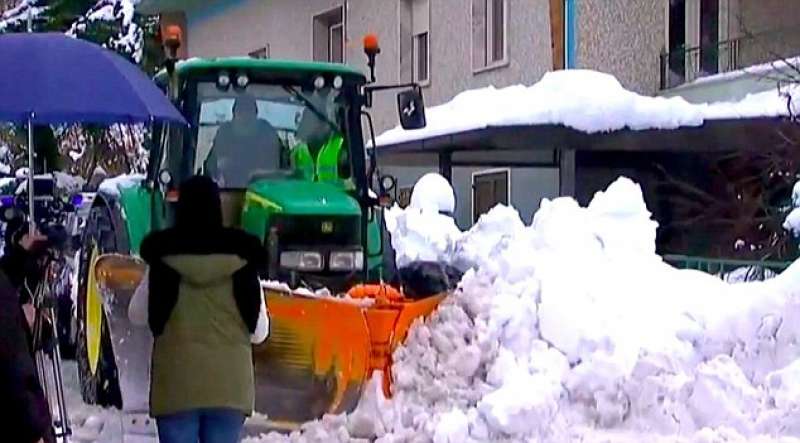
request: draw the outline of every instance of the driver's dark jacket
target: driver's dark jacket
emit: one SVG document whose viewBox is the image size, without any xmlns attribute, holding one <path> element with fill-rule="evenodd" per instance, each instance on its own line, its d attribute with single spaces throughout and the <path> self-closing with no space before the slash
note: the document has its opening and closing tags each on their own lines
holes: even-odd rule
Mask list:
<svg viewBox="0 0 800 443">
<path fill-rule="evenodd" d="M 224 175 L 233 174 L 246 174 L 261 169 L 273 170 L 281 168 L 282 144 L 277 132 L 271 124 L 262 120 L 256 120 L 254 130 L 245 134 L 236 134 L 232 123 L 223 124 L 219 129 L 215 137 L 213 145 L 204 166 L 206 173 L 212 177 L 217 177 L 221 171 Z M 223 167 L 219 164 L 220 160 L 235 163 L 233 169 L 229 164 Z"/>
</svg>

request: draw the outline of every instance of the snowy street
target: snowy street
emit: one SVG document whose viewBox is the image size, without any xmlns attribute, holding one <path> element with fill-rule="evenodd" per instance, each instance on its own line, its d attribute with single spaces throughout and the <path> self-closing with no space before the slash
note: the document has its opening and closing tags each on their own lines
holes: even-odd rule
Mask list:
<svg viewBox="0 0 800 443">
<path fill-rule="evenodd" d="M 66 408 L 72 432 L 57 443 L 526 443 L 800 443 L 800 10 L 797 0 L 272 0 L 0 0 L 0 367 L 0 443 L 42 443 L 63 432 Z"/>
<path fill-rule="evenodd" d="M 544 202 L 530 224 L 523 223 L 514 209 L 498 205 L 469 231 L 461 232 L 436 208 L 449 204 L 448 189 L 434 177 L 419 186 L 430 199 L 416 199 L 417 206 L 391 209 L 389 226 L 399 262 L 428 258 L 469 269 L 457 289 L 426 322 L 417 324 L 394 357 L 394 399 L 384 399 L 376 379 L 365 391 L 357 409 L 347 416 L 328 416 L 289 436 L 261 435 L 256 424 L 250 424 L 247 442 L 324 442 L 328 441 L 433 442 L 687 442 L 695 443 L 800 441 L 796 411 L 800 404 L 800 353 L 797 315 L 800 292 L 800 269 L 795 265 L 780 276 L 762 283 L 726 284 L 719 278 L 694 271 L 679 271 L 663 263 L 654 252 L 655 224 L 643 203 L 639 186 L 622 177 L 583 209 L 568 197 Z M 118 413 L 80 405 L 73 364 L 66 366 L 76 441 L 97 442 L 122 441 Z"/>
</svg>

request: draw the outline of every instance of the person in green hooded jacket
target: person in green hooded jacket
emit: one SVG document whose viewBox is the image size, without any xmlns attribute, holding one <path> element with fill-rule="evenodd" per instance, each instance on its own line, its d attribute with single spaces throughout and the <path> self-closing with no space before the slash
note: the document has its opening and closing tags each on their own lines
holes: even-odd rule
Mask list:
<svg viewBox="0 0 800 443">
<path fill-rule="evenodd" d="M 268 335 L 268 319 L 258 273 L 266 264 L 266 252 L 259 239 L 238 229 L 223 227 L 219 188 L 209 177 L 194 176 L 180 186 L 174 227 L 152 233 L 144 239 L 140 249 L 142 258 L 148 263 L 147 290 L 136 292 L 129 308 L 129 317 L 134 324 L 148 323 L 154 337 L 151 374 L 150 413 L 155 418 L 161 443 L 232 443 L 240 441 L 244 420 L 254 410 L 255 390 L 252 344 L 262 343 Z"/>
</svg>

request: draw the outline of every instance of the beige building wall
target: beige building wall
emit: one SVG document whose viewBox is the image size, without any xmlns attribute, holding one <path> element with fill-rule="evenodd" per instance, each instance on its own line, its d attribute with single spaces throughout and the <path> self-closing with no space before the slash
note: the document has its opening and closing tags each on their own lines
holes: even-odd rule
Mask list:
<svg viewBox="0 0 800 443">
<path fill-rule="evenodd" d="M 346 5 L 346 42 L 345 59 L 348 64 L 367 72 L 366 59 L 362 51 L 362 36 L 371 31 L 379 35 L 382 51 L 377 60 L 376 74 L 379 83 L 400 82 L 399 45 L 399 0 L 247 0 L 226 9 L 223 13 L 206 18 L 189 13 L 189 55 L 206 57 L 244 55 L 261 47 L 268 47 L 270 58 L 312 59 L 312 25 L 314 16 L 340 5 Z M 471 2 L 467 0 L 430 0 L 430 82 L 423 90 L 427 106 L 433 106 L 447 101 L 463 90 L 492 85 L 499 87 L 520 83 L 531 84 L 538 80 L 552 65 L 548 0 L 507 0 L 507 62 L 496 68 L 477 73 L 472 70 L 472 31 Z M 373 115 L 378 133 L 397 124 L 394 93 L 388 92 L 377 95 Z"/>
<path fill-rule="evenodd" d="M 578 7 L 577 16 L 577 61 L 579 67 L 610 73 L 617 77 L 624 87 L 642 94 L 652 95 L 658 91 L 660 82 L 660 54 L 665 46 L 666 2 L 670 0 L 577 0 Z"/>
<path fill-rule="evenodd" d="M 756 2 L 749 0 L 739 0 L 739 13 L 735 19 L 739 28 L 740 35 L 755 37 L 751 39 L 746 38 L 739 43 L 739 57 L 743 65 L 748 65 L 764 63 L 775 59 L 800 55 L 800 3 L 796 0 L 760 0 Z"/>
</svg>

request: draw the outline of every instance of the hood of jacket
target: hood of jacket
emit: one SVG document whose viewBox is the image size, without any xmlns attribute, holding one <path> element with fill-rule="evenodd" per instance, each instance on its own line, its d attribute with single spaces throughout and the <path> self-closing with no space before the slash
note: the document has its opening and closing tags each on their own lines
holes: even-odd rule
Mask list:
<svg viewBox="0 0 800 443">
<path fill-rule="evenodd" d="M 234 274 L 245 266 L 247 262 L 239 256 L 232 254 L 220 253 L 216 254 L 180 254 L 165 256 L 162 261 L 169 267 L 179 274 L 184 282 L 193 285 L 199 286 L 217 283 L 231 279 Z"/>
</svg>

